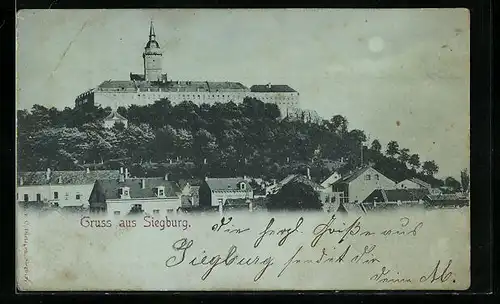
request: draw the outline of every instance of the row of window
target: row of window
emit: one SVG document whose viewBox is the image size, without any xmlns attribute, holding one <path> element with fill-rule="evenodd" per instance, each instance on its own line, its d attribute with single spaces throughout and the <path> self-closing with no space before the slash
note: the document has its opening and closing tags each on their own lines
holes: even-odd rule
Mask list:
<svg viewBox="0 0 500 304">
<path fill-rule="evenodd" d="M 155 215 L 159 215 L 160 211 L 160 209 L 153 209 L 153 214 Z M 174 209 L 167 209 L 166 212 L 169 213 L 173 213 L 174 211 Z M 113 214 L 115 215 L 119 215 L 122 213 L 119 211 L 114 211 Z"/>
<path fill-rule="evenodd" d="M 371 180 L 371 176 L 372 175 L 369 174 L 365 175 L 365 180 Z M 374 178 L 375 180 L 379 180 L 379 174 L 374 174 Z"/>
<path fill-rule="evenodd" d="M 130 188 L 128 187 L 123 187 L 119 189 L 119 192 L 118 192 L 121 199 L 130 198 Z M 164 186 L 157 186 L 159 187 L 155 188 L 155 195 L 158 197 L 165 197 L 165 193 Z"/>
<path fill-rule="evenodd" d="M 84 104 L 87 103 L 88 100 L 86 99 L 82 99 L 84 100 L 78 100 L 76 101 L 76 105 L 79 106 Z"/>
<path fill-rule="evenodd" d="M 203 96 L 203 97 L 220 98 L 228 98 L 233 97 L 238 94 L 236 94 L 224 95 L 226 94 L 218 95 L 213 94 L 210 96 L 211 95 Z M 201 99 L 202 97 L 199 93 L 198 95 L 184 94 L 180 95 L 180 94 L 176 97 L 181 98 L 186 98 Z M 158 95 L 148 94 L 142 94 L 142 97 L 152 99 L 165 97 L 164 95 L 156 94 Z M 258 98 L 264 100 L 273 100 L 277 98 L 275 97 L 270 97 L 258 96 L 255 98 Z M 285 100 L 293 100 L 296 98 L 290 97 L 282 97 L 278 99 Z M 141 94 L 139 94 L 131 96 L 135 99 L 136 96 L 139 98 L 141 97 Z M 119 95 L 115 93 L 111 96 L 117 97 Z M 173 96 L 166 96 L 169 97 L 175 97 Z"/>
<path fill-rule="evenodd" d="M 59 199 L 59 192 L 55 191 L 57 192 L 53 192 L 53 196 L 52 199 L 57 200 Z M 23 200 L 24 202 L 28 202 L 29 200 L 29 194 L 24 194 L 23 196 Z M 42 199 L 41 194 L 37 193 L 36 196 L 36 201 L 42 201 Z M 75 196 L 76 201 L 81 199 L 81 194 L 77 193 Z M 69 198 L 69 193 L 66 193 L 65 196 L 65 200 L 68 200 Z M 19 200 L 19 194 L 17 194 L 17 200 Z"/>
</svg>

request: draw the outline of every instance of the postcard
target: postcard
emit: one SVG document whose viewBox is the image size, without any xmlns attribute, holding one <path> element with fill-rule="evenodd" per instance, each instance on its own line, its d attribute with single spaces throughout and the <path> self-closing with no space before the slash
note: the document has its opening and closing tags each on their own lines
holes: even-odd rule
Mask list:
<svg viewBox="0 0 500 304">
<path fill-rule="evenodd" d="M 469 10 L 461 9 L 154 9 L 110 10 L 22 10 L 17 13 L 16 104 L 16 278 L 19 291 L 160 291 L 467 290 L 470 284 L 469 51 Z"/>
</svg>

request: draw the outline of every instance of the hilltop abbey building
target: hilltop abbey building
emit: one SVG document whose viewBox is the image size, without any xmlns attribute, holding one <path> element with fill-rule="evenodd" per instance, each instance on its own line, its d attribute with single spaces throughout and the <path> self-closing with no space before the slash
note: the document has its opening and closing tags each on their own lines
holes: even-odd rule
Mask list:
<svg viewBox="0 0 500 304">
<path fill-rule="evenodd" d="M 75 106 L 79 107 L 89 104 L 113 108 L 121 106 L 126 107 L 133 105 L 145 105 L 150 104 L 159 99 L 166 98 L 175 104 L 184 101 L 191 101 L 197 104 L 221 102 L 242 102 L 245 97 L 253 97 L 267 103 L 273 103 L 277 105 L 283 117 L 297 115 L 299 106 L 299 93 L 287 85 L 254 85 L 249 88 L 238 82 L 187 81 L 174 81 L 169 79 L 166 73 L 162 73 L 162 60 L 163 52 L 156 38 L 154 27 L 151 21 L 149 37 L 142 56 L 144 69 L 142 74 L 136 74 L 130 73 L 130 80 L 108 80 L 103 82 L 95 88 L 89 90 L 76 97 Z"/>
</svg>

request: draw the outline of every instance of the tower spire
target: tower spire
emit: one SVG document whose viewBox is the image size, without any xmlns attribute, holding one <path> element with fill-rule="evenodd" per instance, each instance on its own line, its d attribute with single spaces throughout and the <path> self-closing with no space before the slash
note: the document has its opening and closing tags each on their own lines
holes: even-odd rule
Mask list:
<svg viewBox="0 0 500 304">
<path fill-rule="evenodd" d="M 151 19 L 150 25 L 150 29 L 149 38 L 150 42 L 151 40 L 155 40 L 155 35 L 156 37 L 154 29 L 153 21 Z"/>
</svg>

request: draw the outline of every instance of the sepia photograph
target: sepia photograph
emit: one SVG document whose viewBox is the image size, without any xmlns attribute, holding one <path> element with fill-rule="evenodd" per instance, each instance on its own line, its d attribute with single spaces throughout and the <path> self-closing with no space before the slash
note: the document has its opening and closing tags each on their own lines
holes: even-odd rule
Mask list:
<svg viewBox="0 0 500 304">
<path fill-rule="evenodd" d="M 286 290 L 466 290 L 470 283 L 470 47 L 469 10 L 458 9 L 184 9 L 22 10 L 17 13 L 16 40 L 16 256 L 17 288 L 22 291 L 249 291 Z"/>
</svg>

